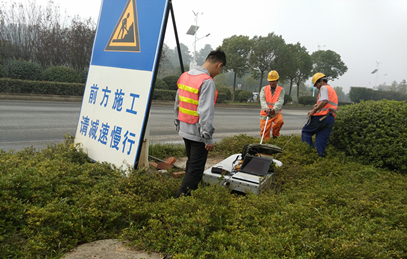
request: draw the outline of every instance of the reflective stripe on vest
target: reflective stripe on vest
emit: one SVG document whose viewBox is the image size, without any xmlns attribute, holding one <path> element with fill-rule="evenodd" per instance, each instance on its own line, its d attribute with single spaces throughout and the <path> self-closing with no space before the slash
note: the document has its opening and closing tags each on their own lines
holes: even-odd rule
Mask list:
<svg viewBox="0 0 407 259">
<path fill-rule="evenodd" d="M 190 75 L 186 72 L 182 74 L 177 83 L 178 87 L 179 106 L 178 119 L 181 121 L 190 124 L 195 124 L 199 119 L 199 115 L 197 112 L 197 108 L 199 104 L 199 90 L 205 80 L 210 79 L 214 80 L 210 76 L 204 73 L 197 75 Z"/>
<path fill-rule="evenodd" d="M 329 113 L 330 112 L 332 113 L 334 117 L 336 117 L 336 113 L 338 106 L 338 100 L 337 95 L 334 89 L 329 85 L 325 85 L 325 86 L 328 90 L 328 103 L 321 109 L 314 114 L 314 116 L 323 116 Z M 319 104 L 320 103 L 319 98 L 320 94 L 319 93 L 317 104 Z"/>
<path fill-rule="evenodd" d="M 267 85 L 264 90 L 265 90 L 265 97 L 267 106 L 271 109 L 272 109 L 277 101 L 278 101 L 282 88 L 281 86 L 276 86 L 276 89 L 274 95 L 272 95 L 270 85 Z M 260 113 L 260 115 L 265 116 L 267 116 L 267 114 L 265 111 L 261 110 Z M 281 113 L 281 110 L 280 111 Z"/>
</svg>

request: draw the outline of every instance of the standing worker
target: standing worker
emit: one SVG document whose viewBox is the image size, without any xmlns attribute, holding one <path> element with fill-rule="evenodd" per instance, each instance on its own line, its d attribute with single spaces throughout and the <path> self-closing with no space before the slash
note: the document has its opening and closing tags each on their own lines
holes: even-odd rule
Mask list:
<svg viewBox="0 0 407 259">
<path fill-rule="evenodd" d="M 210 52 L 203 65 L 182 74 L 177 83 L 178 87 L 174 108 L 175 110 L 175 121 L 176 129 L 180 135 L 184 140 L 188 159 L 186 163 L 186 172 L 176 198 L 182 195 L 190 195 L 191 190 L 196 190 L 202 178 L 207 158 L 208 152 L 213 150 L 215 144 L 212 136 L 215 130 L 213 125 L 214 113 L 214 106 L 216 102 L 217 93 L 213 79 L 217 75 L 221 72 L 222 68 L 226 65 L 226 53 L 219 48 Z"/>
<path fill-rule="evenodd" d="M 279 78 L 279 74 L 274 70 L 269 72 L 267 80 L 269 81 L 269 85 L 265 86 L 261 89 L 260 96 L 261 111 L 260 112 L 260 130 L 261 128 L 260 136 L 267 142 L 270 138 L 270 132 L 272 128 L 273 139 L 277 138 L 280 134 L 280 130 L 284 123 L 283 117 L 281 113 L 281 108 L 284 102 L 285 91 L 283 87 L 277 85 Z M 269 117 L 267 121 L 267 116 Z"/>
<path fill-rule="evenodd" d="M 326 146 L 333 127 L 337 109 L 338 105 L 338 100 L 337 95 L 335 91 L 331 86 L 327 84 L 328 80 L 326 76 L 322 73 L 317 73 L 312 77 L 312 81 L 314 85 L 319 91 L 317 102 L 314 106 L 313 110 L 308 112 L 309 121 L 303 128 L 301 137 L 303 142 L 306 142 L 309 146 L 313 148 L 312 136 L 316 133 L 315 142 L 315 146 L 320 157 L 323 157 Z"/>
</svg>

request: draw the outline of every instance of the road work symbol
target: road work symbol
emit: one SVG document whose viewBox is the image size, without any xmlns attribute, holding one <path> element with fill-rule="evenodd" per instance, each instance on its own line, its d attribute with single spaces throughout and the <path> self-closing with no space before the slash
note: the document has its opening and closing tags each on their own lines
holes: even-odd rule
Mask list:
<svg viewBox="0 0 407 259">
<path fill-rule="evenodd" d="M 137 16 L 136 0 L 128 0 L 128 1 L 124 9 L 106 46 L 104 51 L 113 51 L 136 52 L 140 52 L 140 44 L 138 27 Z"/>
</svg>

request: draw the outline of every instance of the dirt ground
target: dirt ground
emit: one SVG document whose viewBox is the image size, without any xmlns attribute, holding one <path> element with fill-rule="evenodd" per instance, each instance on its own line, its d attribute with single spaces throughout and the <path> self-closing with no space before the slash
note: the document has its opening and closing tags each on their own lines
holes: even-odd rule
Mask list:
<svg viewBox="0 0 407 259">
<path fill-rule="evenodd" d="M 123 242 L 118 240 L 112 239 L 104 240 L 97 241 L 90 243 L 81 245 L 73 250 L 67 253 L 63 258 L 70 259 L 87 259 L 91 258 L 98 259 L 160 259 L 169 258 L 157 253 L 153 253 L 149 254 L 143 251 L 139 251 L 132 249 L 125 245 L 129 242 Z"/>
</svg>

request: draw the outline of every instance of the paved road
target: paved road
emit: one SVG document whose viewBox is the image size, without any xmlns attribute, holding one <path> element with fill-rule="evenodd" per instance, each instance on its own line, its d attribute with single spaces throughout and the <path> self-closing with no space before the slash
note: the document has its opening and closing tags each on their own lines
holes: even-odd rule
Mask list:
<svg viewBox="0 0 407 259">
<path fill-rule="evenodd" d="M 26 147 L 33 146 L 38 149 L 43 148 L 50 144 L 62 142 L 65 134 L 75 135 L 81 103 L 75 102 L 24 101 L 14 100 L 0 100 L 0 148 L 6 151 L 11 150 L 20 150 Z M 214 125 L 216 129 L 215 134 L 215 141 L 219 142 L 222 138 L 243 133 L 252 136 L 258 136 L 259 132 L 258 109 L 228 108 L 216 108 Z M 173 111 L 171 106 L 152 105 L 149 122 L 150 134 L 150 144 L 163 143 L 181 143 L 181 138 L 176 134 L 173 122 Z M 285 123 L 281 133 L 289 135 L 299 133 L 299 130 L 305 122 L 306 116 L 306 110 L 284 110 L 284 117 Z"/>
</svg>

